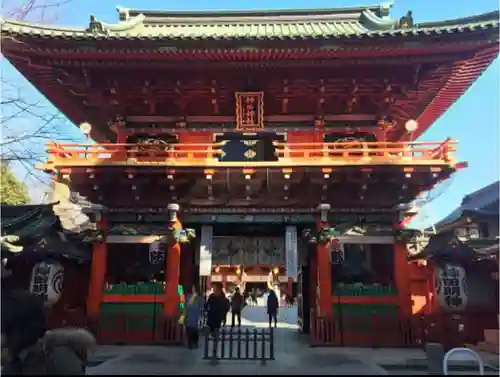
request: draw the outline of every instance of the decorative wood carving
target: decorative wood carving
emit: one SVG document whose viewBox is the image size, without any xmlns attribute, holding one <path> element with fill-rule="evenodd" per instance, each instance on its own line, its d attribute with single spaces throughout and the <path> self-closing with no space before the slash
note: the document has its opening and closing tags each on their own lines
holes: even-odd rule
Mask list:
<svg viewBox="0 0 500 377">
<path fill-rule="evenodd" d="M 108 122 L 108 125 L 111 130 L 115 133 L 117 133 L 124 129 L 126 127 L 126 123 L 124 117 L 120 115 L 117 115 L 114 119 L 110 119 Z"/>
<path fill-rule="evenodd" d="M 246 131 L 260 129 L 264 128 L 264 92 L 236 92 L 236 129 Z"/>
</svg>

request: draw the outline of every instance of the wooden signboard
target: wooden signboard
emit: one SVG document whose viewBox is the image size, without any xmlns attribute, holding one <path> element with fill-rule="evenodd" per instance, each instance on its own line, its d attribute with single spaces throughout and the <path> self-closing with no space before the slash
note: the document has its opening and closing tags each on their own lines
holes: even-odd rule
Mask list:
<svg viewBox="0 0 500 377">
<path fill-rule="evenodd" d="M 264 92 L 238 92 L 235 94 L 236 98 L 236 129 L 244 131 L 254 131 L 258 129 L 262 129 L 264 126 L 263 102 Z"/>
</svg>

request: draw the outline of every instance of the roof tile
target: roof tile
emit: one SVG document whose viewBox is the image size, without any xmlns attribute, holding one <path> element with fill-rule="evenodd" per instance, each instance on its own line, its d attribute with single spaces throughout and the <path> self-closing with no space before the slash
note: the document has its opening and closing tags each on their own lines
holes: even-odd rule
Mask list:
<svg viewBox="0 0 500 377">
<path fill-rule="evenodd" d="M 108 24 L 97 21 L 93 16 L 88 28 L 61 28 L 15 21 L 2 21 L 2 35 L 13 34 L 18 35 L 27 34 L 35 36 L 48 36 L 56 38 L 76 37 L 86 39 L 172 39 L 293 39 L 359 37 L 382 37 L 386 36 L 452 33 L 485 29 L 499 29 L 498 11 L 472 17 L 461 19 L 430 23 L 416 24 L 409 28 L 399 28 L 399 22 L 388 17 L 387 6 L 375 7 L 329 9 L 321 10 L 248 11 L 244 12 L 166 12 L 144 11 L 127 11 L 127 17 L 121 15 L 125 11 L 120 9 L 120 22 L 116 24 Z"/>
</svg>

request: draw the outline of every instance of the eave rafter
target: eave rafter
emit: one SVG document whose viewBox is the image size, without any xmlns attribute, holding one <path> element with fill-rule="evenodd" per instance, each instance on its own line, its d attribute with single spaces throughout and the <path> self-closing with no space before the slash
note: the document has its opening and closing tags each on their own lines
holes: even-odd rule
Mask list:
<svg viewBox="0 0 500 377">
<path fill-rule="evenodd" d="M 163 170 L 129 169 L 129 173 L 125 174 L 121 171 L 97 167 L 90 174 L 84 169 L 74 168 L 66 174 L 73 189 L 90 198 L 111 207 L 119 206 L 123 203 L 140 207 L 154 206 L 158 201 L 174 200 L 180 203 L 204 207 L 237 206 L 266 207 L 279 205 L 284 206 L 315 206 L 321 201 L 331 202 L 334 207 L 343 207 L 370 206 L 380 208 L 391 208 L 399 203 L 410 201 L 422 191 L 430 188 L 438 182 L 449 177 L 453 170 L 448 168 L 423 166 L 415 168 L 392 167 L 355 169 L 347 168 L 335 169 L 327 174 L 324 169 L 290 169 L 291 174 L 284 174 L 282 170 L 255 170 L 253 174 L 246 174 L 239 170 L 224 170 L 197 171 L 177 169 L 171 174 Z"/>
<path fill-rule="evenodd" d="M 135 76 L 120 76 L 114 67 L 110 66 L 108 71 L 97 67 L 72 65 L 68 66 L 58 65 L 51 61 L 39 61 L 36 65 L 48 67 L 45 74 L 45 80 L 54 82 L 51 88 L 54 92 L 59 91 L 67 102 L 81 103 L 86 115 L 86 121 L 92 121 L 89 116 L 94 113 L 95 128 L 99 128 L 132 103 L 136 104 L 134 108 L 138 115 L 154 115 L 158 108 L 167 109 L 184 119 L 191 115 L 199 116 L 233 114 L 232 97 L 242 83 L 238 84 L 237 78 L 247 71 L 238 70 L 231 73 L 232 81 L 227 78 L 229 71 L 215 68 L 209 78 L 190 73 L 190 68 L 180 72 L 181 66 L 176 66 L 175 80 L 160 79 L 165 74 L 154 74 L 159 71 L 146 70 Z M 318 77 L 310 77 L 310 83 L 304 86 L 304 78 L 293 74 L 293 68 L 281 67 L 267 79 L 262 82 L 264 91 L 268 94 L 266 110 L 268 114 L 282 114 L 291 108 L 296 109 L 309 103 L 304 97 L 308 92 L 313 100 L 309 105 L 310 109 L 301 110 L 317 116 L 321 113 L 329 114 L 368 111 L 378 115 L 384 114 L 383 108 L 389 108 L 392 117 L 396 119 L 401 127 L 407 119 L 415 117 L 418 112 L 418 103 L 424 100 L 423 95 L 430 96 L 437 91 L 442 80 L 446 79 L 446 71 L 450 65 L 431 59 L 430 63 L 401 66 L 408 73 L 402 76 L 388 65 L 373 65 L 364 70 L 363 76 L 359 77 L 356 69 L 349 71 L 350 64 L 340 66 L 335 77 L 319 73 L 322 68 L 326 73 L 327 67 L 312 69 L 310 65 L 306 67 Z M 417 85 L 415 85 L 414 72 L 421 66 L 427 67 L 421 70 Z M 190 114 L 187 109 L 198 109 L 199 114 Z M 464 58 L 471 55 L 467 53 L 452 58 Z M 390 94 L 385 90 L 390 87 Z M 266 71 L 273 68 L 267 66 Z M 287 69 L 287 73 L 280 76 Z"/>
<path fill-rule="evenodd" d="M 192 94 L 184 79 L 173 94 L 145 85 L 149 78 L 142 77 L 141 88 L 107 82 L 108 88 L 95 89 L 103 81 L 93 76 L 92 70 L 103 71 L 109 68 L 113 71 L 141 72 L 159 70 L 174 76 L 184 69 L 194 72 L 200 69 L 229 71 L 287 69 L 297 71 L 305 69 L 318 70 L 322 68 L 330 70 L 348 66 L 359 71 L 372 67 L 407 67 L 436 65 L 428 77 L 419 78 L 418 83 L 410 84 L 382 76 L 383 85 L 374 84 L 379 90 L 379 96 L 363 94 L 363 85 L 350 85 L 343 94 L 341 111 L 338 103 L 339 93 L 328 91 L 327 76 L 309 78 L 317 84 L 309 98 L 297 96 L 292 87 L 295 74 L 282 79 L 279 91 L 271 94 L 280 103 L 270 109 L 273 114 L 288 113 L 299 104 L 308 104 L 302 111 L 321 117 L 322 113 L 355 113 L 363 107 L 380 116 L 393 120 L 396 126 L 388 138 L 396 140 L 403 137 L 403 124 L 409 119 L 417 119 L 420 126 L 417 132 L 422 132 L 464 92 L 498 54 L 498 11 L 470 17 L 431 23 L 416 23 L 410 12 L 399 20 L 390 19 L 390 6 L 358 7 L 357 8 L 234 12 L 170 12 L 119 10 L 120 20 L 117 24 L 106 24 L 92 16 L 88 27 L 80 28 L 53 27 L 16 21 L 3 21 L 1 35 L 4 55 L 59 108 L 75 123 L 89 121 L 94 125 L 92 136 L 100 141 L 114 136 L 105 126 L 110 118 L 127 109 L 140 112 L 132 115 L 174 115 L 156 113 L 174 102 L 178 116 L 185 119 L 195 107 L 204 113 L 199 116 L 222 115 L 233 111 L 228 100 L 240 88 L 223 85 L 218 77 L 210 77 L 209 94 L 202 93 Z M 74 80 L 56 72 L 59 68 L 78 71 Z M 301 92 L 305 94 L 311 85 L 303 85 Z"/>
</svg>

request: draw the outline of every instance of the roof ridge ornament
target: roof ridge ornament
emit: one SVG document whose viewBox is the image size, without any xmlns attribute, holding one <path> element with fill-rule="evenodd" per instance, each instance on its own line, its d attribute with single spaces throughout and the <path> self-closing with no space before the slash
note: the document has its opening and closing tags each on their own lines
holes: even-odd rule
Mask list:
<svg viewBox="0 0 500 377">
<path fill-rule="evenodd" d="M 110 24 L 100 21 L 93 15 L 90 16 L 89 26 L 85 31 L 98 34 L 109 34 L 109 32 L 121 32 L 128 31 L 132 29 L 144 21 L 146 17 L 142 13 L 132 18 L 128 18 L 124 21 L 121 21 L 117 24 Z"/>
<path fill-rule="evenodd" d="M 107 30 L 104 27 L 102 22 L 98 21 L 96 17 L 92 15 L 91 14 L 88 28 L 85 30 L 88 32 L 96 34 L 107 34 Z"/>
<path fill-rule="evenodd" d="M 117 6 L 116 8 L 119 15 L 119 21 L 128 21 L 130 18 L 130 9 L 125 7 Z"/>
<path fill-rule="evenodd" d="M 404 29 L 413 28 L 414 26 L 414 22 L 411 9 L 410 11 L 409 9 L 407 13 L 405 16 L 401 17 L 399 21 L 398 26 L 400 29 Z"/>
<path fill-rule="evenodd" d="M 382 18 L 390 17 L 390 11 L 394 4 L 394 2 L 393 1 L 389 1 L 380 4 L 379 15 Z"/>
</svg>

